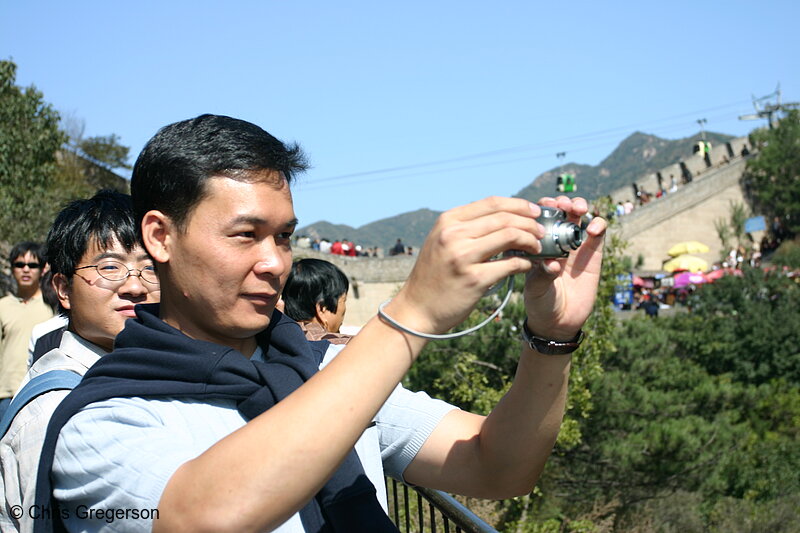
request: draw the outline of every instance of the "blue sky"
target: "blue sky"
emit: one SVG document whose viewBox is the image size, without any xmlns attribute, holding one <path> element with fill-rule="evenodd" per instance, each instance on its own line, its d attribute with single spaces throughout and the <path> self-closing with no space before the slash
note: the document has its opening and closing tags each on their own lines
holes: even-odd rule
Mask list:
<svg viewBox="0 0 800 533">
<path fill-rule="evenodd" d="M 295 186 L 295 208 L 302 225 L 321 220 L 358 226 L 389 216 L 425 207 L 440 211 L 493 194 L 513 195 L 541 173 L 565 161 L 596 165 L 625 137 L 637 130 L 673 139 L 698 132 L 697 119 L 706 118 L 706 129 L 741 136 L 763 121 L 739 121 L 738 116 L 752 112 L 751 96 L 769 95 L 780 82 L 784 101 L 800 101 L 798 3 L 790 1 L 745 2 L 741 1 L 604 2 L 442 1 L 369 2 L 209 1 L 133 2 L 0 1 L 0 57 L 18 64 L 17 85 L 35 85 L 61 113 L 85 121 L 85 136 L 117 134 L 134 157 L 160 126 L 207 112 L 231 115 L 256 123 L 284 141 L 297 141 L 308 151 L 313 167 Z"/>
</svg>

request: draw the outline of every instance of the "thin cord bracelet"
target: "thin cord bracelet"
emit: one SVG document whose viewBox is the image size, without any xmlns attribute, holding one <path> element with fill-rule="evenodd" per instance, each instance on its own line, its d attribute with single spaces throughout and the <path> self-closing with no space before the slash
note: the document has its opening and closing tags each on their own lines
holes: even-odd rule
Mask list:
<svg viewBox="0 0 800 533">
<path fill-rule="evenodd" d="M 475 332 L 489 323 L 498 315 L 507 304 L 513 292 L 513 276 L 506 277 L 507 292 L 503 300 L 499 306 L 489 317 L 479 324 L 465 330 L 453 333 L 441 334 L 433 334 L 418 332 L 401 324 L 386 314 L 384 309 L 391 299 L 385 301 L 379 306 L 378 311 L 379 317 L 397 329 L 403 332 L 422 338 L 434 340 L 442 340 L 458 338 Z M 501 284 L 498 284 L 494 290 L 489 291 L 488 295 L 498 290 Z"/>
</svg>

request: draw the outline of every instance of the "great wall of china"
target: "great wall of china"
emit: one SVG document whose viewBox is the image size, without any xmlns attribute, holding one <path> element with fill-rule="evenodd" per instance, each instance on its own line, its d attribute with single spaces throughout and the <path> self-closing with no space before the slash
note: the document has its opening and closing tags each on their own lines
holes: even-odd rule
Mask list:
<svg viewBox="0 0 800 533">
<path fill-rule="evenodd" d="M 613 229 L 629 242 L 626 252 L 635 262 L 641 254 L 643 270 L 658 271 L 668 257 L 666 252 L 674 243 L 690 240 L 700 241 L 709 246 L 710 252 L 698 255 L 711 264 L 719 259 L 723 252 L 714 221 L 730 219 L 731 203 L 746 203 L 740 180 L 746 164 L 746 157 L 741 155 L 744 147 L 752 150 L 746 137 L 733 139 L 725 145 L 713 147 L 708 163 L 701 155 L 695 155 L 659 171 L 666 187 L 672 175 L 679 180 L 686 174 L 691 175 L 692 181 L 681 185 L 678 190 L 637 208 L 631 213 L 619 218 Z M 376 314 L 378 305 L 393 295 L 406 279 L 415 261 L 411 256 L 376 258 L 361 257 L 355 258 L 324 254 L 305 249 L 296 251 L 296 257 L 319 257 L 333 262 L 347 274 L 353 284 L 348 297 L 345 326 L 361 326 Z M 636 182 L 639 187 L 651 192 L 658 190 L 658 172 L 644 176 Z M 614 203 L 620 200 L 633 199 L 633 187 L 625 187 L 615 191 L 610 195 Z"/>
</svg>

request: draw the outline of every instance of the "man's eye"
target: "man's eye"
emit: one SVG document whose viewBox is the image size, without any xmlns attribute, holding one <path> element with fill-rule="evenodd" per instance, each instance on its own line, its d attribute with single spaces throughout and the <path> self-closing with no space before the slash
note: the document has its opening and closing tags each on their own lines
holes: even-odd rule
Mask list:
<svg viewBox="0 0 800 533">
<path fill-rule="evenodd" d="M 102 265 L 98 265 L 98 269 L 104 272 L 113 273 L 113 272 L 117 272 L 121 270 L 121 268 L 119 265 L 111 264 L 100 264 Z"/>
<path fill-rule="evenodd" d="M 243 237 L 251 239 L 255 238 L 255 232 L 251 231 L 243 231 L 237 233 L 237 236 Z"/>
</svg>

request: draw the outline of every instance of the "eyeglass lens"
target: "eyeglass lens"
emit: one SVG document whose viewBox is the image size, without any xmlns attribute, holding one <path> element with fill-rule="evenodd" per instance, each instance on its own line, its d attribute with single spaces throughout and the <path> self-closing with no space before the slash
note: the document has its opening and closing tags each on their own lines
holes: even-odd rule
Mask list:
<svg viewBox="0 0 800 533">
<path fill-rule="evenodd" d="M 96 269 L 100 276 L 110 281 L 121 281 L 126 279 L 130 276 L 132 272 L 137 272 L 141 278 L 149 283 L 158 283 L 158 279 L 153 266 L 149 265 L 141 269 L 131 269 L 121 263 L 114 261 L 107 261 L 96 264 Z"/>
<path fill-rule="evenodd" d="M 21 269 L 26 267 L 26 266 L 31 269 L 39 269 L 41 266 L 41 264 L 37 262 L 24 262 L 18 261 L 13 263 L 13 267 L 16 268 Z"/>
</svg>

